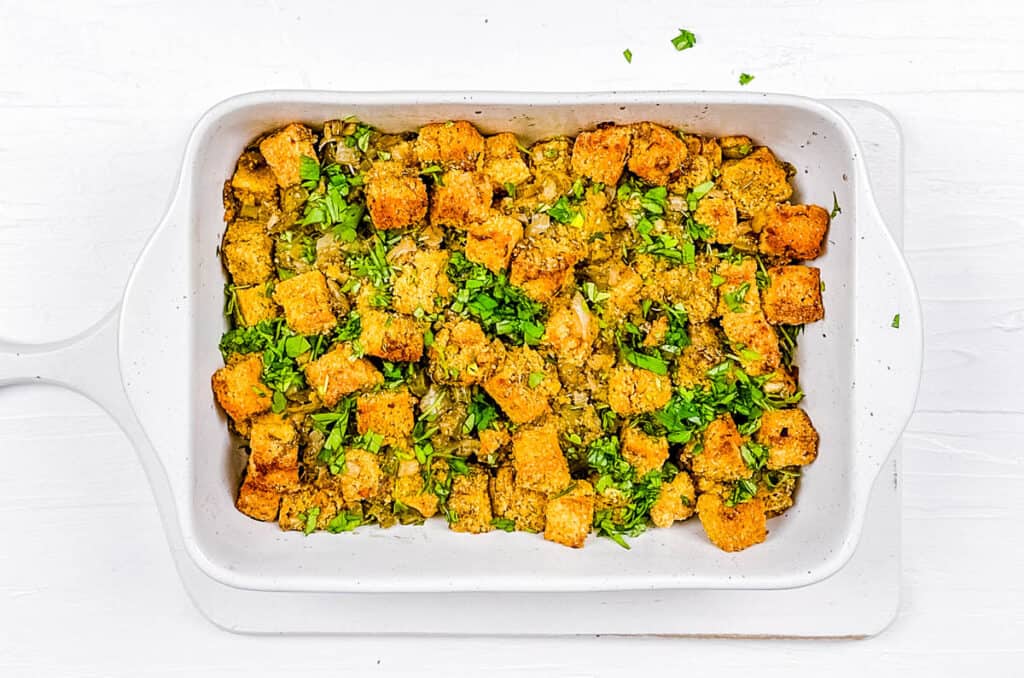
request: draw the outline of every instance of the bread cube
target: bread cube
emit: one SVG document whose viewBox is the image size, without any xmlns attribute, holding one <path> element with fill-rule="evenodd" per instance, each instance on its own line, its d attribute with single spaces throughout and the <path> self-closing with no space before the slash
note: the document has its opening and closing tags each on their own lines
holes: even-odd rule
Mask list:
<svg viewBox="0 0 1024 678">
<path fill-rule="evenodd" d="M 525 182 L 531 177 L 530 171 L 519 150 L 519 145 L 515 135 L 511 133 L 501 133 L 486 138 L 485 143 L 486 147 L 484 159 L 483 172 L 491 181 L 494 190 L 504 190 L 507 185 L 516 186 Z"/>
<path fill-rule="evenodd" d="M 218 369 L 212 377 L 212 387 L 217 401 L 236 424 L 246 423 L 252 416 L 269 410 L 271 406 L 271 389 L 263 384 L 261 380 L 263 365 L 261 353 L 253 353 L 231 365 Z"/>
<path fill-rule="evenodd" d="M 762 415 L 760 428 L 755 435 L 755 440 L 769 449 L 767 467 L 771 469 L 779 469 L 789 466 L 802 466 L 812 463 L 816 458 L 818 450 L 819 436 L 806 412 L 798 408 L 780 410 L 768 410 Z"/>
<path fill-rule="evenodd" d="M 472 124 L 466 121 L 447 121 L 449 122 L 427 124 L 421 128 L 415 143 L 416 159 L 423 165 L 437 164 L 447 168 L 466 170 L 476 169 L 478 161 L 485 151 L 485 140 Z"/>
<path fill-rule="evenodd" d="M 317 161 L 317 155 L 313 145 L 313 133 L 302 124 L 292 123 L 262 140 L 259 145 L 260 152 L 273 172 L 280 187 L 286 188 L 301 182 L 300 174 L 301 158 L 304 156 Z"/>
<path fill-rule="evenodd" d="M 725 354 L 715 326 L 709 323 L 690 323 L 687 327 L 691 343 L 683 349 L 677 361 L 676 382 L 680 387 L 690 389 L 702 384 L 706 385 L 710 382 L 706 372 L 725 360 Z"/>
<path fill-rule="evenodd" d="M 323 334 L 337 327 L 337 320 L 332 310 L 329 293 L 324 275 L 319 270 L 312 270 L 279 282 L 275 288 L 273 298 L 283 308 L 287 325 L 294 331 L 303 335 Z"/>
<path fill-rule="evenodd" d="M 513 436 L 512 445 L 512 461 L 517 487 L 549 494 L 564 490 L 571 482 L 568 465 L 560 447 L 557 425 L 553 419 L 548 419 L 537 425 L 518 429 Z"/>
<path fill-rule="evenodd" d="M 753 141 L 749 136 L 741 135 L 730 135 L 717 138 L 721 148 L 722 154 L 726 159 L 741 159 L 750 154 L 753 149 Z"/>
<path fill-rule="evenodd" d="M 345 342 L 339 344 L 319 358 L 306 364 L 304 370 L 307 382 L 317 393 L 324 405 L 332 409 L 344 396 L 357 391 L 374 387 L 383 383 L 383 376 L 370 361 L 355 355 L 350 344 Z"/>
<path fill-rule="evenodd" d="M 632 127 L 605 124 L 592 131 L 578 134 L 573 145 L 571 162 L 573 173 L 610 186 L 617 184 L 625 166 L 633 131 Z"/>
<path fill-rule="evenodd" d="M 262 223 L 245 219 L 237 219 L 229 224 L 225 232 L 221 249 L 225 264 L 235 284 L 240 286 L 261 284 L 270 279 L 274 272 L 272 252 L 273 242 Z"/>
<path fill-rule="evenodd" d="M 720 495 L 714 492 L 701 494 L 697 500 L 697 512 L 701 523 L 710 541 L 719 548 L 728 552 L 739 551 L 764 541 L 767 535 L 765 511 L 761 499 L 757 497 L 731 507 L 726 506 Z"/>
<path fill-rule="evenodd" d="M 740 215 L 749 218 L 776 203 L 788 200 L 792 194 L 792 188 L 788 181 L 786 170 L 768 148 L 762 146 L 742 159 L 725 161 L 722 165 L 719 184 L 735 201 Z"/>
<path fill-rule="evenodd" d="M 648 183 L 661 186 L 666 185 L 671 177 L 679 172 L 688 157 L 688 148 L 679 136 L 664 127 L 648 122 L 633 125 L 633 135 L 628 164 L 629 170 Z"/>
<path fill-rule="evenodd" d="M 453 474 L 451 495 L 448 500 L 448 509 L 454 515 L 449 525 L 452 530 L 460 532 L 477 533 L 489 532 L 494 528 L 491 524 L 492 517 L 490 496 L 488 491 L 489 485 L 489 476 L 482 468 L 470 465 L 468 474 Z"/>
<path fill-rule="evenodd" d="M 488 338 L 478 324 L 470 320 L 458 320 L 447 324 L 438 331 L 428 351 L 429 371 L 432 380 L 438 383 L 468 386 L 485 381 L 491 378 L 504 360 L 506 352 L 504 345 L 500 340 Z"/>
<path fill-rule="evenodd" d="M 723 316 L 721 323 L 727 339 L 739 357 L 741 365 L 746 372 L 752 376 L 771 374 L 781 366 L 782 358 L 777 335 L 762 313 L 728 313 Z"/>
<path fill-rule="evenodd" d="M 416 362 L 422 357 L 424 347 L 422 331 L 416 321 L 410 317 L 373 310 L 369 310 L 361 312 L 361 332 L 360 339 L 366 354 L 394 362 Z"/>
<path fill-rule="evenodd" d="M 750 232 L 750 225 L 746 222 L 738 222 L 735 202 L 726 192 L 718 190 L 712 190 L 699 201 L 693 217 L 697 223 L 710 227 L 713 234 L 710 242 L 729 245 L 734 243 L 742 236 Z"/>
<path fill-rule="evenodd" d="M 268 489 L 247 476 L 240 488 L 235 505 L 238 510 L 248 516 L 261 521 L 273 521 L 277 519 L 282 496 L 280 492 Z"/>
<path fill-rule="evenodd" d="M 258 484 L 267 489 L 282 492 L 294 489 L 299 484 L 299 448 L 298 435 L 292 422 L 280 415 L 266 414 L 254 419 L 250 435 L 250 453 L 247 469 L 247 479 Z"/>
<path fill-rule="evenodd" d="M 628 425 L 624 430 L 622 438 L 621 452 L 623 457 L 634 469 L 637 478 L 641 478 L 652 470 L 660 469 L 668 459 L 669 454 L 667 438 L 661 436 L 652 436 L 648 435 L 638 428 Z"/>
<path fill-rule="evenodd" d="M 313 530 L 325 530 L 343 507 L 343 501 L 341 497 L 327 490 L 320 488 L 305 486 L 299 491 L 283 495 L 280 507 L 280 514 L 278 520 L 279 525 L 282 530 L 296 531 L 306 531 L 310 516 L 313 516 L 312 525 Z"/>
<path fill-rule="evenodd" d="M 382 473 L 378 456 L 368 451 L 353 447 L 347 449 L 345 453 L 345 462 L 338 479 L 343 498 L 347 502 L 356 502 L 373 498 L 377 496 L 381 487 Z"/>
<path fill-rule="evenodd" d="M 236 302 L 243 325 L 247 327 L 253 326 L 262 321 L 277 318 L 279 310 L 277 305 L 268 293 L 267 285 L 262 284 L 250 287 L 236 288 L 235 293 Z"/>
<path fill-rule="evenodd" d="M 829 215 L 822 207 L 815 205 L 801 205 L 779 204 L 768 206 L 754 214 L 753 225 L 754 231 L 759 233 L 759 249 L 761 253 L 777 257 L 794 260 L 807 260 L 817 258 L 821 253 L 829 221 Z"/>
<path fill-rule="evenodd" d="M 713 266 L 711 257 L 699 254 L 694 266 L 673 266 L 654 275 L 647 276 L 643 292 L 645 298 L 684 304 L 691 322 L 705 322 L 714 317 L 720 291 L 713 285 Z"/>
<path fill-rule="evenodd" d="M 545 508 L 547 501 L 546 493 L 526 488 L 516 482 L 515 470 L 512 466 L 506 465 L 498 468 L 495 475 L 491 480 L 490 488 L 492 504 L 492 512 L 495 517 L 508 519 L 514 522 L 516 530 L 538 533 L 545 528 Z"/>
<path fill-rule="evenodd" d="M 671 379 L 666 375 L 660 375 L 628 364 L 624 364 L 610 370 L 608 382 L 608 403 L 615 412 L 622 416 L 630 416 L 653 411 L 662 407 L 670 400 L 672 393 Z"/>
<path fill-rule="evenodd" d="M 651 508 L 650 515 L 652 523 L 657 527 L 670 527 L 674 522 L 684 520 L 693 515 L 696 505 L 695 487 L 691 478 L 686 472 L 682 470 L 671 482 L 663 483 L 657 499 Z"/>
<path fill-rule="evenodd" d="M 756 313 L 761 310 L 760 299 L 760 293 L 756 278 L 757 268 L 756 259 L 748 257 L 738 263 L 734 263 L 724 260 L 719 263 L 716 272 L 723 280 L 718 288 L 718 296 L 717 315 L 725 315 L 739 313 Z"/>
<path fill-rule="evenodd" d="M 478 432 L 478 436 L 480 447 L 476 453 L 477 459 L 490 465 L 494 465 L 494 461 L 502 450 L 510 441 L 510 434 L 503 428 L 489 428 Z"/>
<path fill-rule="evenodd" d="M 726 413 L 721 415 L 710 423 L 705 430 L 702 437 L 703 446 L 700 450 L 693 443 L 687 447 L 691 457 L 691 465 L 694 475 L 713 481 L 728 481 L 751 477 L 752 471 L 743 460 L 740 449 L 743 441 L 730 414 Z"/>
<path fill-rule="evenodd" d="M 419 176 L 409 171 L 400 163 L 392 161 L 377 161 L 366 174 L 366 202 L 372 222 L 377 229 L 386 230 L 413 226 L 423 221 L 427 212 L 428 201 L 426 185 Z"/>
<path fill-rule="evenodd" d="M 769 323 L 797 325 L 819 321 L 824 317 L 824 311 L 821 294 L 820 271 L 817 267 L 795 266 L 776 266 L 768 270 L 770 283 L 764 294 L 763 306 L 765 315 Z"/>
<path fill-rule="evenodd" d="M 758 489 L 757 496 L 762 500 L 767 518 L 771 518 L 782 514 L 794 504 L 794 494 L 798 479 L 795 474 L 771 474 L 777 481 L 774 487 L 770 487 L 766 484 L 762 484 Z"/>
<path fill-rule="evenodd" d="M 357 400 L 356 420 L 358 432 L 364 434 L 371 431 L 382 436 L 385 444 L 407 449 L 415 420 L 414 409 L 414 399 L 406 388 L 399 388 L 360 395 Z"/>
<path fill-rule="evenodd" d="M 531 147 L 529 157 L 534 178 L 548 173 L 567 174 L 571 169 L 570 148 L 570 140 L 562 137 L 535 142 Z"/>
<path fill-rule="evenodd" d="M 236 197 L 245 204 L 255 204 L 264 200 L 271 200 L 276 197 L 277 187 L 276 177 L 270 167 L 266 165 L 261 154 L 253 152 L 246 152 L 240 157 L 231 180 L 231 186 Z"/>
<path fill-rule="evenodd" d="M 394 262 L 397 266 L 397 273 L 393 279 L 393 295 L 392 308 L 400 314 L 413 315 L 420 312 L 430 314 L 439 312 L 455 291 L 447 273 L 450 252 L 446 250 L 417 249 L 411 253 L 403 256 Z"/>
<path fill-rule="evenodd" d="M 464 229 L 472 225 L 484 222 L 490 215 L 493 196 L 490 180 L 482 173 L 457 170 L 450 170 L 441 175 L 441 180 L 433 186 L 430 207 L 430 220 L 432 224 Z"/>
<path fill-rule="evenodd" d="M 482 387 L 497 403 L 513 423 L 522 424 L 532 422 L 551 411 L 550 400 L 562 389 L 555 367 L 545 362 L 537 352 L 526 346 L 508 349 L 505 359 L 491 377 L 483 382 Z M 531 387 L 531 375 L 544 375 Z"/>
<path fill-rule="evenodd" d="M 407 462 L 403 462 L 399 467 L 398 475 L 395 479 L 392 494 L 394 500 L 417 511 L 422 517 L 427 518 L 434 516 L 438 510 L 438 499 L 436 495 L 427 490 L 420 465 L 414 460 Z"/>
<path fill-rule="evenodd" d="M 516 219 L 494 211 L 483 223 L 469 225 L 465 253 L 466 258 L 487 268 L 496 274 L 508 267 L 514 247 L 523 237 L 523 225 Z"/>
<path fill-rule="evenodd" d="M 526 240 L 512 258 L 509 277 L 510 283 L 521 288 L 526 295 L 539 302 L 546 303 L 566 285 L 572 278 L 575 265 L 581 260 L 584 254 L 578 245 L 564 238 L 543 234 Z"/>
<path fill-rule="evenodd" d="M 580 298 L 569 303 L 561 303 L 552 309 L 545 327 L 542 344 L 554 354 L 559 364 L 565 366 L 581 366 L 585 364 L 591 353 L 598 330 L 598 321 L 590 312 Z"/>
<path fill-rule="evenodd" d="M 681 195 L 685 195 L 695 187 L 716 178 L 722 163 L 722 150 L 717 140 L 713 138 L 703 138 L 697 135 L 684 135 L 683 140 L 687 147 L 688 153 L 679 176 L 671 181 L 668 187 L 670 192 Z"/>
<path fill-rule="evenodd" d="M 544 539 L 574 548 L 581 548 L 584 544 L 593 524 L 595 502 L 593 486 L 585 480 L 578 480 L 568 493 L 548 500 L 545 510 L 545 520 Z"/>
</svg>

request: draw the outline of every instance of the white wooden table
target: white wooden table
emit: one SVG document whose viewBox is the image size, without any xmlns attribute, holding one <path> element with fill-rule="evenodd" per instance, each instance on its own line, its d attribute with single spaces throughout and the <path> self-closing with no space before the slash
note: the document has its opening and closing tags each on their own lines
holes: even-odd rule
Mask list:
<svg viewBox="0 0 1024 678">
<path fill-rule="evenodd" d="M 906 437 L 904 460 L 904 587 L 902 612 L 889 630 L 869 641 L 750 641 L 606 638 L 540 639 L 243 637 L 216 630 L 193 609 L 176 578 L 146 481 L 127 442 L 97 407 L 73 394 L 45 387 L 0 390 L 0 676 L 274 675 L 279 668 L 421 675 L 443 667 L 451 673 L 513 675 L 534 671 L 562 676 L 599 674 L 805 673 L 942 675 L 989 669 L 989 675 L 1018 675 L 1024 654 L 1024 529 L 1024 386 L 1024 215 L 1024 41 L 1024 8 L 1017 3 L 881 2 L 852 6 L 824 3 L 581 3 L 577 9 L 552 3 L 411 3 L 408 10 L 339 2 L 257 3 L 4 2 L 0 10 L 0 337 L 25 341 L 55 340 L 84 328 L 115 303 L 132 262 L 164 209 L 189 128 L 207 106 L 233 93 L 263 88 L 592 90 L 597 89 L 733 89 L 740 71 L 756 75 L 750 89 L 873 100 L 895 112 L 906 135 L 906 244 L 926 313 L 926 362 L 919 407 Z M 677 54 L 669 42 L 680 26 L 698 34 L 697 48 Z"/>
</svg>

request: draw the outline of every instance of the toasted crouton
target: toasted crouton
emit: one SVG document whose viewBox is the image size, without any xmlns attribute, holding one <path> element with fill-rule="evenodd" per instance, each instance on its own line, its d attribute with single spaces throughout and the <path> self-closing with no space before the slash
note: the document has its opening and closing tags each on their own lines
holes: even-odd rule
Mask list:
<svg viewBox="0 0 1024 678">
<path fill-rule="evenodd" d="M 233 282 L 237 285 L 253 285 L 263 283 L 270 279 L 274 272 L 272 253 L 273 249 L 273 242 L 260 222 L 244 219 L 237 219 L 228 225 L 223 238 L 222 249 L 225 264 L 232 277 Z"/>
<path fill-rule="evenodd" d="M 677 362 L 676 383 L 683 388 L 692 388 L 700 384 L 708 384 L 707 371 L 719 364 L 725 360 L 725 353 L 715 327 L 708 323 L 692 323 L 687 326 L 690 339 L 690 344 L 683 349 Z"/>
<path fill-rule="evenodd" d="M 514 522 L 516 531 L 541 532 L 545 524 L 545 506 L 547 502 L 547 496 L 544 492 L 528 489 L 517 483 L 514 468 L 508 465 L 500 466 L 490 484 L 492 511 L 495 517 L 508 519 Z"/>
<path fill-rule="evenodd" d="M 731 135 L 718 138 L 718 142 L 721 148 L 722 156 L 727 159 L 735 160 L 745 158 L 753 149 L 753 141 L 749 136 L 741 135 Z"/>
<path fill-rule="evenodd" d="M 627 426 L 623 432 L 621 451 L 623 457 L 634 469 L 637 478 L 641 478 L 649 472 L 662 467 L 669 455 L 667 438 L 660 436 L 650 436 L 634 426 Z"/>
<path fill-rule="evenodd" d="M 254 419 L 250 435 L 250 453 L 247 470 L 247 478 L 267 489 L 282 492 L 295 488 L 299 484 L 298 466 L 299 446 L 297 433 L 293 424 L 281 415 L 267 414 Z"/>
<path fill-rule="evenodd" d="M 574 173 L 611 186 L 616 185 L 625 166 L 634 129 L 628 126 L 603 125 L 590 132 L 582 132 L 576 137 L 572 151 L 572 169 Z"/>
<path fill-rule="evenodd" d="M 276 286 L 273 298 L 284 310 L 286 322 L 291 329 L 300 334 L 309 335 L 326 333 L 336 327 L 337 320 L 333 313 L 325 277 L 319 270 L 313 270 L 279 282 Z"/>
<path fill-rule="evenodd" d="M 422 357 L 424 346 L 422 333 L 416 321 L 410 317 L 373 310 L 368 310 L 361 313 L 361 332 L 360 339 L 366 354 L 397 362 L 416 362 Z"/>
<path fill-rule="evenodd" d="M 680 170 L 688 155 L 687 145 L 677 135 L 662 126 L 647 122 L 643 122 L 633 126 L 634 131 L 628 164 L 629 170 L 648 183 L 663 186 L 668 183 L 669 179 Z"/>
<path fill-rule="evenodd" d="M 535 142 L 530 148 L 529 160 L 535 178 L 548 173 L 565 174 L 570 171 L 570 141 L 562 137 Z"/>
<path fill-rule="evenodd" d="M 246 152 L 240 157 L 231 180 L 231 186 L 236 197 L 246 204 L 253 204 L 257 202 L 274 198 L 277 190 L 277 182 L 276 177 L 270 167 L 266 165 L 261 155 L 255 152 Z"/>
<path fill-rule="evenodd" d="M 789 199 L 792 194 L 792 188 L 788 181 L 787 172 L 768 148 L 761 147 L 742 159 L 726 161 L 722 166 L 720 177 L 720 185 L 735 200 L 740 216 L 751 217 L 772 205 Z"/>
<path fill-rule="evenodd" d="M 346 450 L 344 467 L 338 477 L 342 495 L 346 502 L 356 502 L 376 497 L 380 489 L 382 473 L 377 455 L 358 448 L 350 448 Z"/>
<path fill-rule="evenodd" d="M 324 530 L 337 515 L 342 507 L 342 498 L 331 492 L 320 488 L 304 486 L 301 490 L 283 495 L 280 507 L 278 522 L 281 529 L 299 531 Z"/>
<path fill-rule="evenodd" d="M 778 337 L 761 312 L 754 313 L 726 313 L 722 319 L 722 327 L 729 342 L 739 357 L 743 369 L 753 377 L 772 373 L 780 367 L 782 360 Z"/>
<path fill-rule="evenodd" d="M 449 252 L 445 250 L 427 250 L 417 249 L 410 254 L 403 256 L 400 261 L 396 261 L 398 271 L 393 283 L 393 307 L 395 311 L 407 315 L 413 315 L 420 312 L 430 314 L 438 312 L 446 300 L 450 298 L 454 290 L 446 271 L 449 259 Z"/>
<path fill-rule="evenodd" d="M 413 429 L 415 417 L 413 409 L 414 400 L 406 388 L 362 394 L 357 400 L 357 409 L 356 416 L 358 432 L 364 434 L 371 431 L 382 436 L 385 444 L 408 448 L 409 438 Z"/>
<path fill-rule="evenodd" d="M 247 477 L 241 486 L 236 503 L 236 508 L 244 514 L 255 519 L 265 521 L 273 521 L 277 519 L 281 500 L 281 493 L 264 487 L 255 481 Z"/>
<path fill-rule="evenodd" d="M 743 235 L 750 231 L 750 225 L 746 222 L 738 222 L 735 202 L 726 192 L 714 189 L 701 199 L 693 216 L 697 223 L 710 227 L 713 233 L 711 241 L 720 244 L 733 244 Z"/>
<path fill-rule="evenodd" d="M 824 318 L 824 310 L 822 302 L 820 272 L 818 268 L 802 266 L 778 266 L 768 270 L 770 284 L 764 294 L 763 306 L 766 319 L 773 324 L 791 324 L 796 325 L 815 322 Z"/>
<path fill-rule="evenodd" d="M 442 175 L 438 183 L 433 187 L 430 208 L 430 220 L 432 224 L 464 229 L 472 225 L 484 222 L 490 216 L 493 194 L 489 179 L 481 173 L 457 170 L 450 170 Z"/>
<path fill-rule="evenodd" d="M 682 303 L 691 322 L 705 322 L 714 317 L 719 293 L 713 282 L 713 260 L 710 256 L 698 255 L 694 266 L 674 266 L 665 271 L 649 277 L 644 287 L 645 298 L 664 300 L 673 303 Z"/>
<path fill-rule="evenodd" d="M 767 533 L 765 512 L 762 500 L 757 497 L 729 508 L 717 493 L 704 493 L 697 499 L 697 511 L 701 523 L 710 541 L 719 548 L 728 552 L 739 551 L 764 541 Z"/>
<path fill-rule="evenodd" d="M 271 389 L 263 384 L 261 380 L 263 365 L 261 354 L 253 353 L 235 363 L 217 370 L 212 377 L 212 387 L 218 403 L 237 425 L 246 422 L 254 415 L 269 410 L 271 406 Z"/>
<path fill-rule="evenodd" d="M 627 416 L 653 411 L 663 406 L 670 400 L 672 393 L 671 379 L 666 375 L 658 375 L 647 370 L 624 364 L 611 370 L 608 380 L 608 403 L 618 415 Z"/>
<path fill-rule="evenodd" d="M 417 176 L 397 162 L 389 161 L 379 161 L 374 163 L 366 176 L 366 202 L 372 222 L 377 229 L 384 230 L 402 228 L 420 223 L 426 215 L 428 203 L 426 184 Z"/>
<path fill-rule="evenodd" d="M 518 424 L 529 423 L 550 412 L 550 399 L 560 391 L 561 386 L 555 367 L 545 362 L 539 354 L 527 346 L 508 349 L 504 360 L 494 374 L 482 384 L 484 389 L 497 403 L 512 422 Z"/>
<path fill-rule="evenodd" d="M 687 147 L 688 153 L 679 176 L 671 181 L 668 188 L 673 193 L 684 195 L 697 186 L 714 179 L 717 175 L 722 162 L 722 150 L 715 138 L 705 138 L 695 135 L 685 135 L 683 140 Z"/>
<path fill-rule="evenodd" d="M 549 494 L 565 489 L 571 482 L 567 461 L 560 448 L 557 425 L 553 419 L 549 419 L 535 426 L 519 428 L 514 435 L 512 442 L 512 461 L 515 472 L 516 483 L 523 488 Z"/>
<path fill-rule="evenodd" d="M 438 497 L 427 489 L 423 477 L 421 467 L 414 459 L 401 465 L 392 490 L 392 497 L 396 502 L 416 510 L 423 518 L 430 518 L 438 512 Z"/>
<path fill-rule="evenodd" d="M 450 121 L 448 122 L 428 124 L 421 128 L 415 143 L 415 151 L 417 159 L 422 165 L 438 164 L 446 168 L 453 168 L 465 170 L 476 169 L 478 160 L 485 152 L 485 140 L 471 123 L 464 121 Z"/>
<path fill-rule="evenodd" d="M 587 308 L 581 297 L 569 303 L 558 304 L 551 312 L 545 327 L 542 344 L 553 353 L 560 365 L 582 366 L 590 356 L 597 333 L 598 323 Z"/>
<path fill-rule="evenodd" d="M 501 341 L 488 339 L 478 324 L 470 320 L 459 320 L 447 324 L 438 331 L 431 346 L 428 350 L 429 370 L 432 380 L 444 384 L 456 384 L 467 386 L 489 379 L 503 362 L 505 355 L 505 348 Z"/>
<path fill-rule="evenodd" d="M 768 457 L 767 466 L 771 469 L 779 469 L 789 466 L 800 466 L 809 464 L 816 459 L 818 448 L 819 436 L 805 411 L 797 408 L 782 410 L 768 410 L 762 415 L 760 428 L 755 435 L 755 440 L 768 448 Z"/>
<path fill-rule="evenodd" d="M 300 174 L 301 159 L 303 156 L 316 160 L 317 156 L 313 146 L 313 133 L 302 124 L 292 123 L 262 140 L 259 147 L 261 153 L 274 173 L 279 187 L 286 188 L 299 183 L 301 179 Z"/>
<path fill-rule="evenodd" d="M 315 390 L 326 407 L 332 408 L 345 396 L 356 391 L 369 388 L 383 383 L 383 375 L 366 359 L 356 357 L 349 343 L 341 343 L 319 358 L 307 364 L 304 369 L 307 382 Z"/>
<path fill-rule="evenodd" d="M 509 280 L 511 284 L 522 288 L 523 292 L 532 299 L 543 303 L 548 301 L 570 281 L 575 266 L 580 260 L 583 254 L 577 245 L 564 238 L 554 237 L 545 233 L 525 241 L 515 254 L 511 262 Z"/>
<path fill-rule="evenodd" d="M 780 515 L 793 505 L 798 476 L 793 473 L 778 471 L 772 471 L 766 474 L 766 478 L 771 478 L 775 484 L 771 486 L 763 484 L 758 488 L 757 495 L 762 501 L 767 519 Z"/>
<path fill-rule="evenodd" d="M 694 474 L 702 478 L 715 481 L 727 481 L 750 477 L 751 470 L 744 461 L 740 449 L 743 441 L 730 414 L 726 413 L 713 420 L 704 431 L 702 448 L 692 443 L 688 449 L 692 457 L 691 466 Z"/>
<path fill-rule="evenodd" d="M 545 510 L 545 520 L 544 539 L 574 548 L 581 548 L 590 532 L 594 517 L 595 500 L 593 487 L 586 480 L 578 480 L 566 494 L 548 500 Z"/>
<path fill-rule="evenodd" d="M 494 212 L 482 224 L 469 225 L 465 253 L 466 258 L 473 262 L 481 264 L 496 274 L 507 268 L 514 248 L 523 237 L 523 226 L 517 219 Z"/>
<path fill-rule="evenodd" d="M 719 292 L 717 312 L 720 316 L 732 313 L 755 313 L 760 311 L 760 294 L 756 279 L 757 265 L 755 258 L 747 257 L 738 263 L 734 263 L 724 260 L 719 263 L 716 272 L 723 279 L 718 288 Z"/>
<path fill-rule="evenodd" d="M 696 506 L 695 488 L 692 480 L 686 472 L 681 472 L 670 482 L 664 483 L 660 488 L 658 497 L 651 509 L 650 514 L 651 520 L 654 525 L 662 528 L 671 526 L 674 522 L 687 519 L 693 514 Z"/>
<path fill-rule="evenodd" d="M 492 466 L 502 449 L 505 448 L 510 441 L 510 434 L 503 428 L 489 428 L 478 432 L 480 446 L 476 453 L 477 459 Z"/>
<path fill-rule="evenodd" d="M 760 234 L 759 241 L 759 249 L 762 253 L 778 257 L 795 260 L 807 260 L 817 258 L 821 253 L 829 221 L 829 215 L 822 207 L 815 205 L 801 205 L 779 204 L 768 206 L 754 214 L 753 229 Z"/>
<path fill-rule="evenodd" d="M 528 167 L 522 157 L 519 150 L 519 144 L 514 134 L 510 133 L 502 133 L 486 138 L 486 148 L 484 160 L 483 171 L 492 182 L 492 187 L 496 190 L 504 190 L 508 185 L 516 186 L 528 180 L 531 175 Z"/>
<path fill-rule="evenodd" d="M 251 327 L 262 321 L 278 317 L 278 306 L 268 294 L 267 285 L 262 284 L 256 286 L 236 288 L 235 292 L 238 309 L 244 326 Z"/>
<path fill-rule="evenodd" d="M 448 503 L 448 508 L 451 513 L 451 521 L 449 525 L 452 530 L 461 532 L 478 533 L 488 532 L 494 528 L 491 524 L 492 517 L 490 496 L 488 491 L 489 485 L 489 476 L 481 467 L 469 466 L 469 472 L 465 474 L 453 474 L 451 494 Z"/>
</svg>

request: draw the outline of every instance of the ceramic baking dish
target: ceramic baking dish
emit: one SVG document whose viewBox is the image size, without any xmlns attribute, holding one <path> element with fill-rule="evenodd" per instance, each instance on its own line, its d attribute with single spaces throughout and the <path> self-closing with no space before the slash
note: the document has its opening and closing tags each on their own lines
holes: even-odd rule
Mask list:
<svg viewBox="0 0 1024 678">
<path fill-rule="evenodd" d="M 855 134 L 839 113 L 810 99 L 764 94 L 659 92 L 580 94 L 471 93 L 358 93 L 277 91 L 242 95 L 217 104 L 198 121 L 187 146 L 177 189 L 164 218 L 144 250 L 128 282 L 122 304 L 93 329 L 65 342 L 35 347 L 0 344 L 0 385 L 38 379 L 63 384 L 94 398 L 116 418 L 141 455 L 153 483 L 168 483 L 174 500 L 160 506 L 166 528 L 179 533 L 187 555 L 209 576 L 232 587 L 273 591 L 347 592 L 414 591 L 564 591 L 669 588 L 790 588 L 816 582 L 839 570 L 857 546 L 873 481 L 912 412 L 919 380 L 922 346 L 919 303 L 908 268 L 877 210 Z M 225 326 L 218 245 L 224 230 L 221 187 L 245 145 L 259 133 L 296 119 L 312 124 L 352 114 L 386 131 L 410 130 L 430 121 L 466 118 L 486 133 L 512 130 L 526 143 L 552 134 L 570 134 L 604 121 L 652 121 L 704 134 L 745 133 L 797 167 L 795 200 L 832 206 L 833 191 L 843 212 L 831 223 L 826 254 L 814 263 L 822 269 L 827 317 L 803 334 L 798 357 L 806 407 L 822 436 L 818 460 L 806 470 L 795 507 L 770 523 L 767 542 L 737 554 L 723 553 L 707 542 L 696 520 L 631 540 L 631 551 L 592 536 L 583 550 L 566 549 L 529 534 L 497 532 L 476 536 L 450 532 L 442 521 L 385 530 L 368 526 L 346 535 L 282 533 L 276 525 L 250 520 L 232 507 L 244 460 L 211 396 L 209 375 L 222 364 L 217 345 Z M 890 326 L 899 312 L 900 328 Z"/>
</svg>

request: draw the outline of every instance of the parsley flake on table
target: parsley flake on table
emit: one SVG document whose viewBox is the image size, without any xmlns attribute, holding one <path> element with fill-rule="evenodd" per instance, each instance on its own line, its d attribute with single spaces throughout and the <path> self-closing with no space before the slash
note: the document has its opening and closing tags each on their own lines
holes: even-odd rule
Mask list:
<svg viewBox="0 0 1024 678">
<path fill-rule="evenodd" d="M 632 63 L 632 55 L 633 57 L 631 50 L 627 48 L 622 53 L 627 63 Z"/>
<path fill-rule="evenodd" d="M 893 317 L 891 324 L 891 328 L 900 329 L 900 314 L 896 313 Z"/>
<path fill-rule="evenodd" d="M 747 73 L 740 73 L 738 81 L 741 86 L 745 86 L 754 80 L 755 76 Z"/>
<path fill-rule="evenodd" d="M 693 47 L 696 43 L 696 35 L 689 30 L 680 28 L 679 33 L 671 42 L 677 51 L 682 51 Z"/>
</svg>

